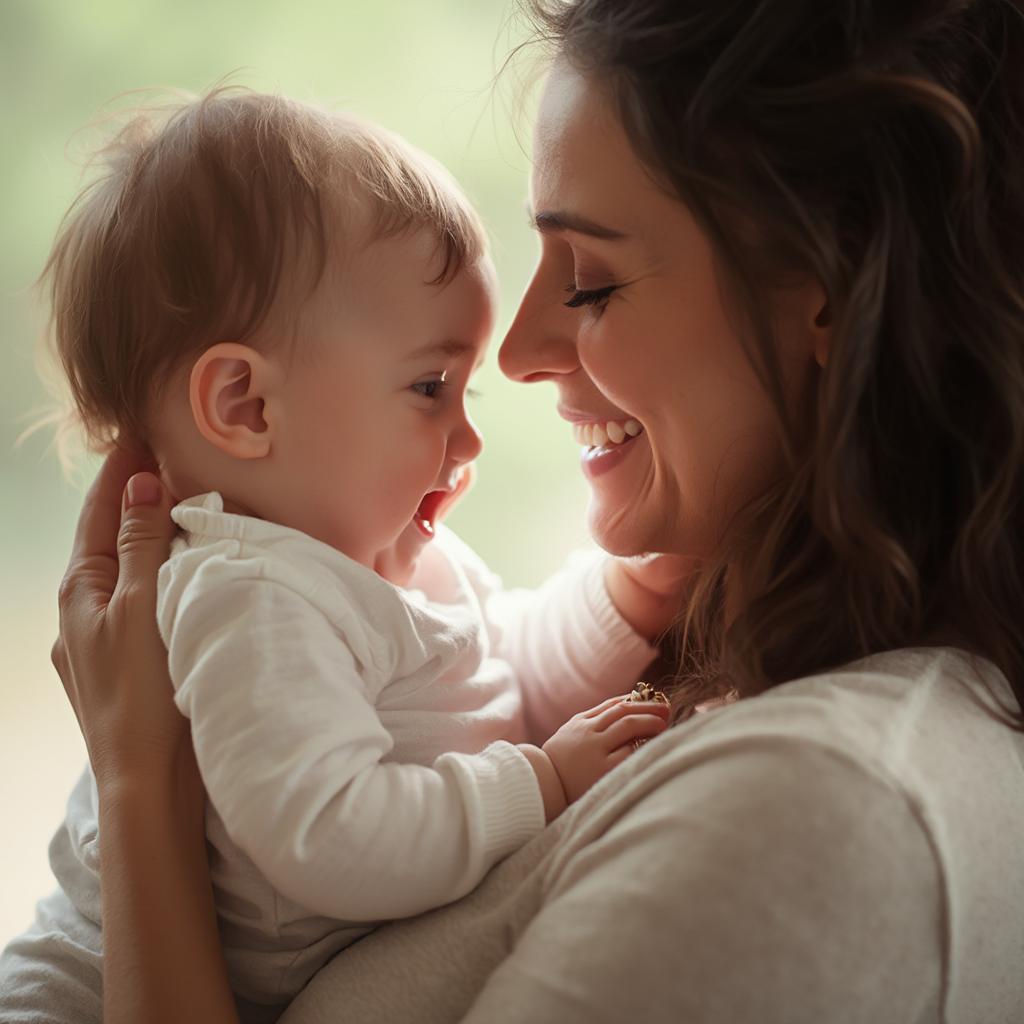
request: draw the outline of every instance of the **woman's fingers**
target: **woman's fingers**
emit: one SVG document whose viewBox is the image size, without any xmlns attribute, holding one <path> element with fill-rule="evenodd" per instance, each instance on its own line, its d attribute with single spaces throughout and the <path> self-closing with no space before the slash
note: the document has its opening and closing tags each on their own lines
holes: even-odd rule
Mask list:
<svg viewBox="0 0 1024 1024">
<path fill-rule="evenodd" d="M 116 559 L 116 539 L 121 517 L 123 495 L 128 481 L 134 474 L 147 468 L 145 456 L 131 451 L 117 449 L 107 456 L 86 495 L 75 534 L 72 550 L 72 562 L 97 555 Z"/>
<path fill-rule="evenodd" d="M 602 733 L 602 739 L 607 749 L 613 751 L 637 739 L 647 739 L 660 734 L 667 728 L 667 719 L 659 715 L 648 713 L 632 715 L 622 718 L 614 723 Z"/>
<path fill-rule="evenodd" d="M 61 586 L 60 601 L 62 614 L 67 614 L 79 602 L 87 604 L 91 612 L 103 609 L 113 592 L 118 577 L 117 540 L 121 521 L 122 499 L 127 482 L 145 463 L 144 456 L 118 448 L 106 458 L 86 495 L 76 530 L 67 572 Z"/>
<path fill-rule="evenodd" d="M 116 546 L 118 567 L 115 592 L 120 593 L 128 589 L 146 594 L 155 605 L 157 572 L 168 556 L 170 543 L 176 528 L 170 517 L 171 499 L 158 477 L 151 473 L 143 472 L 134 475 L 128 480 L 125 492 L 124 510 L 121 514 Z"/>
<path fill-rule="evenodd" d="M 119 451 L 106 460 L 86 499 L 75 540 L 74 551 L 61 592 L 61 634 L 50 655 L 80 723 L 97 779 L 128 772 L 176 772 L 192 756 L 187 752 L 188 724 L 173 703 L 166 653 L 156 622 L 157 575 L 176 529 L 170 517 L 171 495 L 140 457 Z"/>
</svg>

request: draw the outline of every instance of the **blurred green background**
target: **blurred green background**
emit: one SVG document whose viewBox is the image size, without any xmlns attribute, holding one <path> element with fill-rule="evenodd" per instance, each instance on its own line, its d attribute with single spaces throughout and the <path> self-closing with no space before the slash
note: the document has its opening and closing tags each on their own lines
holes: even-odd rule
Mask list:
<svg viewBox="0 0 1024 1024">
<path fill-rule="evenodd" d="M 168 86 L 200 91 L 234 70 L 237 83 L 357 111 L 397 130 L 448 165 L 478 205 L 491 233 L 503 291 L 497 342 L 529 277 L 536 247 L 524 214 L 528 168 L 529 111 L 512 116 L 525 97 L 515 74 L 492 86 L 496 72 L 524 31 L 509 0 L 296 0 L 289 4 L 250 0 L 0 0 L 0 74 L 4 100 L 0 193 L 5 240 L 0 250 L 0 621 L 0 804 L 9 839 L 0 846 L 0 945 L 29 922 L 34 900 L 51 887 L 45 845 L 62 815 L 66 795 L 84 760 L 84 748 L 48 655 L 57 627 L 55 599 L 82 494 L 96 466 L 87 461 L 75 481 L 65 479 L 44 433 L 15 448 L 15 440 L 46 398 L 33 365 L 33 350 L 46 316 L 30 286 L 43 264 L 58 221 L 79 187 L 81 156 L 91 137 L 75 134 L 118 94 L 131 89 Z M 555 415 L 552 389 L 509 384 L 495 368 L 495 345 L 477 383 L 475 415 L 487 441 L 476 490 L 453 516 L 453 524 L 511 584 L 533 585 L 561 561 L 568 548 L 584 543 L 585 492 L 569 430 Z"/>
</svg>

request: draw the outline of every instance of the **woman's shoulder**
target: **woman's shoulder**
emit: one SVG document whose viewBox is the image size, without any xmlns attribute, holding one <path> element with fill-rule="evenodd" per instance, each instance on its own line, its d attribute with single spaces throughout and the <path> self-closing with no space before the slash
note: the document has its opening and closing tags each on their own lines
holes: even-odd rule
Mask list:
<svg viewBox="0 0 1024 1024">
<path fill-rule="evenodd" d="M 700 789 L 732 788 L 742 779 L 742 790 L 759 800 L 784 777 L 787 793 L 802 780 L 821 797 L 843 801 L 845 790 L 859 788 L 866 779 L 918 802 L 918 787 L 957 773 L 956 760 L 961 757 L 977 761 L 980 752 L 973 740 L 998 736 L 1012 746 L 1017 736 L 984 710 L 984 700 L 1006 683 L 992 665 L 951 649 L 916 649 L 887 652 L 778 686 L 759 695 L 699 713 L 661 735 L 628 760 L 622 772 L 652 792 L 676 781 L 688 800 Z M 838 794 L 826 794 L 827 787 L 836 787 Z"/>
<path fill-rule="evenodd" d="M 696 716 L 690 730 L 695 741 L 750 735 L 792 742 L 794 749 L 814 746 L 847 755 L 858 764 L 904 777 L 941 742 L 945 764 L 960 755 L 976 757 L 976 743 L 997 737 L 1004 748 L 1018 736 L 1003 723 L 998 714 L 1015 700 L 1006 679 L 991 662 L 955 648 L 937 647 L 887 651 L 778 686 L 758 696 L 719 708 L 702 721 Z"/>
<path fill-rule="evenodd" d="M 808 927 L 821 926 L 820 914 L 845 923 L 842 943 L 848 956 L 868 956 L 880 918 L 929 945 L 942 966 L 948 998 L 963 1012 L 1008 991 L 1002 975 L 1008 964 L 998 952 L 980 964 L 965 952 L 985 946 L 995 951 L 1020 948 L 1024 940 L 1024 875 L 1019 868 L 1019 851 L 1024 845 L 1024 737 L 999 721 L 993 710 L 1010 699 L 1009 687 L 993 665 L 952 649 L 893 651 L 792 683 L 694 718 L 648 744 L 582 802 L 557 861 L 568 867 L 600 836 L 600 846 L 643 847 L 643 859 L 672 884 L 697 892 L 736 885 L 750 907 L 761 898 L 766 915 L 775 910 Z M 1012 998 L 1024 1002 L 1024 986 L 1016 986 Z M 776 940 L 796 941 L 785 927 Z"/>
<path fill-rule="evenodd" d="M 1010 728 L 999 714 L 1014 698 L 1004 676 L 989 662 L 953 648 L 919 648 L 887 652 L 779 686 L 760 695 L 701 714 L 663 735 L 632 762 L 635 773 L 650 768 L 665 779 L 686 774 L 688 792 L 697 766 L 711 779 L 733 777 L 733 765 L 757 757 L 760 769 L 744 774 L 744 788 L 756 795 L 785 776 L 787 790 L 793 789 L 792 773 L 821 799 L 843 805 L 863 784 L 898 795 L 905 805 L 908 820 L 936 836 L 941 848 L 949 833 L 970 822 L 979 830 L 992 829 L 1004 815 L 1015 814 L 1024 827 L 1024 735 Z M 864 796 L 860 792 L 849 808 L 855 815 Z"/>
</svg>

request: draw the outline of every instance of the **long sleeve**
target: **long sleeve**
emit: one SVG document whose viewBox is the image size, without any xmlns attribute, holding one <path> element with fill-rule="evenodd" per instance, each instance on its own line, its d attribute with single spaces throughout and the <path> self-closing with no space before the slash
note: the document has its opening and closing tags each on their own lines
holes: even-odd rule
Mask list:
<svg viewBox="0 0 1024 1024">
<path fill-rule="evenodd" d="M 467 547 L 449 533 L 445 540 L 455 551 L 481 604 L 496 656 L 509 661 L 520 683 L 527 727 L 533 742 L 542 742 L 572 715 L 618 693 L 629 692 L 645 668 L 656 658 L 659 652 L 633 630 L 613 606 L 603 578 L 609 556 L 599 552 L 577 552 L 561 570 L 536 589 L 504 589 L 500 579 Z"/>
<path fill-rule="evenodd" d="M 236 564 L 212 558 L 159 609 L 178 706 L 191 721 L 197 759 L 213 805 L 230 836 L 280 893 L 315 912 L 352 922 L 408 916 L 455 899 L 472 889 L 494 863 L 543 828 L 543 811 L 536 780 L 526 758 L 511 744 L 496 742 L 478 755 L 445 754 L 430 767 L 382 762 L 393 743 L 374 711 L 372 691 L 351 651 L 334 626 L 306 597 L 248 567 L 254 575 L 238 578 Z"/>
</svg>

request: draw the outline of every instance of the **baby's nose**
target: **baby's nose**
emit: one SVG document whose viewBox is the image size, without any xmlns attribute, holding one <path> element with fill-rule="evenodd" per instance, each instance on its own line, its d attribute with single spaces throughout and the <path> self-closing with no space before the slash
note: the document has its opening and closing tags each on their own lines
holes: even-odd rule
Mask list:
<svg viewBox="0 0 1024 1024">
<path fill-rule="evenodd" d="M 449 455 L 461 462 L 469 462 L 477 458 L 483 450 L 483 439 L 481 433 L 469 417 L 465 416 L 455 429 L 449 441 Z"/>
</svg>

